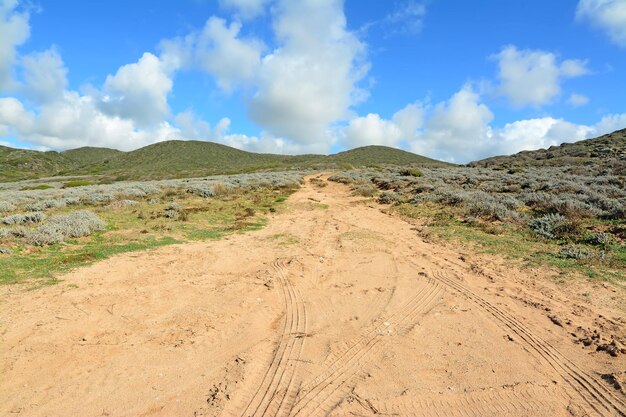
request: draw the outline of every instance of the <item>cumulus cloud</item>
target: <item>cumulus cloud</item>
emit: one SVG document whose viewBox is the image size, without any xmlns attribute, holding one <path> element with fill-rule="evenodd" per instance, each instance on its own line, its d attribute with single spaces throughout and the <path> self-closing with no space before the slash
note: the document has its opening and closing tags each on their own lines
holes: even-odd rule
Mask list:
<svg viewBox="0 0 626 417">
<path fill-rule="evenodd" d="M 493 57 L 498 60 L 499 70 L 498 75 L 500 82 L 498 89 L 500 94 L 506 96 L 513 105 L 519 107 L 530 105 L 535 106 L 540 106 L 550 103 L 561 94 L 561 85 L 564 79 L 578 77 L 588 73 L 585 61 L 572 59 L 559 62 L 553 53 L 539 50 L 519 50 L 514 46 L 506 46 L 501 52 Z"/>
<path fill-rule="evenodd" d="M 131 119 L 140 125 L 145 126 L 152 125 L 164 120 L 169 113 L 167 97 L 172 88 L 173 84 L 171 77 L 162 61 L 156 56 L 147 52 L 135 63 L 128 64 L 119 68 L 115 75 L 107 76 L 98 106 L 102 111 L 108 115 Z"/>
<path fill-rule="evenodd" d="M 365 144 L 376 143 L 393 146 L 403 142 L 414 152 L 437 159 L 458 163 L 465 163 L 498 154 L 510 154 L 525 150 L 532 150 L 594 137 L 624 128 L 626 124 L 626 113 L 622 114 L 607 115 L 594 125 L 583 125 L 570 122 L 560 118 L 546 117 L 515 121 L 499 127 L 493 125 L 494 116 L 488 106 L 482 102 L 480 95 L 473 90 L 471 86 L 466 85 L 448 99 L 430 107 L 417 103 L 410 104 L 396 113 L 389 121 L 375 114 L 353 119 L 345 130 L 344 135 L 346 145 L 360 146 Z"/>
<path fill-rule="evenodd" d="M 254 38 L 245 38 L 240 35 L 242 24 L 234 21 L 229 24 L 223 19 L 213 16 L 207 20 L 202 30 L 190 34 L 183 38 L 165 40 L 160 44 L 163 51 L 161 58 L 172 67 L 197 68 L 205 71 L 214 77 L 219 87 L 226 91 L 230 91 L 243 84 L 249 84 L 254 80 L 261 62 L 261 53 L 265 47 L 262 42 Z"/>
<path fill-rule="evenodd" d="M 321 151 L 327 151 L 334 140 L 329 133 L 329 125 L 348 118 L 351 106 L 363 99 L 363 92 L 357 85 L 369 68 L 362 58 L 366 47 L 347 28 L 341 0 L 305 0 L 297 2 L 283 0 L 276 5 L 274 13 L 274 31 L 280 46 L 262 58 L 256 91 L 250 101 L 249 112 L 252 119 L 273 135 L 290 138 L 296 144 Z"/>
<path fill-rule="evenodd" d="M 347 127 L 344 131 L 345 135 L 345 144 L 351 147 L 370 145 L 376 145 L 397 146 L 403 134 L 400 128 L 395 123 L 383 119 L 377 114 L 371 113 L 364 117 L 359 117 L 352 119 Z"/>
<path fill-rule="evenodd" d="M 67 86 L 67 70 L 61 57 L 55 49 L 50 49 L 43 52 L 26 55 L 21 61 L 21 65 L 23 69 L 24 84 L 23 89 L 24 93 L 35 103 L 47 103 L 55 100 L 62 95 Z"/>
<path fill-rule="evenodd" d="M 18 4 L 18 0 L 1 0 L 0 5 L 0 43 L 0 90 L 9 89 L 15 86 L 12 74 L 13 66 L 16 60 L 16 48 L 27 40 L 30 34 L 29 17 L 28 13 L 15 11 Z"/>
<path fill-rule="evenodd" d="M 605 32 L 611 40 L 617 45 L 622 47 L 626 47 L 626 3 L 622 0 L 580 0 L 576 9 L 576 19 L 579 21 L 585 21 Z"/>
</svg>

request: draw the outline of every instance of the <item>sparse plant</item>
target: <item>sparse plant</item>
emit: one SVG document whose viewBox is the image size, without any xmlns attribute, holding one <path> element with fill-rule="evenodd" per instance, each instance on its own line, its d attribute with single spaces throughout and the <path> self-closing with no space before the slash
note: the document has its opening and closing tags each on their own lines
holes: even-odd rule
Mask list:
<svg viewBox="0 0 626 417">
<path fill-rule="evenodd" d="M 2 218 L 1 222 L 6 225 L 21 225 L 41 223 L 46 217 L 46 215 L 40 212 L 30 212 L 28 213 L 16 214 Z"/>
</svg>

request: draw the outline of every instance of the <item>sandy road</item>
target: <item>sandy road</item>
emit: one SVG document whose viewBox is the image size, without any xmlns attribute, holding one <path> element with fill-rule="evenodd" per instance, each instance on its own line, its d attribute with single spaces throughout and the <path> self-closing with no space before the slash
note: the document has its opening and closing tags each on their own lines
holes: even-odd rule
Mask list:
<svg viewBox="0 0 626 417">
<path fill-rule="evenodd" d="M 423 240 L 409 223 L 383 213 L 377 205 L 352 197 L 344 186 L 332 183 L 322 189 L 307 182 L 270 221 L 265 229 L 212 242 L 180 245 L 116 257 L 65 276 L 59 285 L 28 292 L 16 287 L 0 288 L 1 349 L 0 416 L 343 416 L 347 415 L 456 416 L 626 416 L 626 397 L 619 387 L 626 369 L 626 354 L 613 357 L 575 342 L 584 332 L 603 331 L 603 337 L 625 337 L 624 290 L 580 281 L 561 284 L 542 276 L 546 271 L 516 269 L 504 262 Z"/>
</svg>

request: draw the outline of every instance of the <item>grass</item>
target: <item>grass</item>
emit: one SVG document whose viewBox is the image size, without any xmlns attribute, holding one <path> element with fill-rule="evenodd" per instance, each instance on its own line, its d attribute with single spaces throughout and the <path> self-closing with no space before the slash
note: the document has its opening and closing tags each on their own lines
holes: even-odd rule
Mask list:
<svg viewBox="0 0 626 417">
<path fill-rule="evenodd" d="M 53 186 L 46 184 L 42 184 L 38 185 L 30 186 L 25 186 L 21 188 L 21 191 L 36 190 L 44 190 L 54 188 Z"/>
<path fill-rule="evenodd" d="M 30 283 L 36 287 L 57 284 L 59 276 L 72 270 L 122 253 L 140 251 L 185 242 L 218 239 L 229 234 L 253 231 L 264 227 L 267 222 L 265 215 L 276 210 L 295 189 L 272 190 L 263 188 L 255 190 L 242 190 L 213 198 L 205 199 L 184 192 L 172 193 L 164 191 L 159 204 L 149 204 L 148 199 L 138 201 L 136 205 L 113 205 L 94 207 L 66 207 L 50 210 L 51 215 L 64 214 L 70 211 L 86 208 L 96 212 L 109 225 L 106 230 L 87 237 L 68 240 L 63 243 L 45 247 L 34 247 L 21 244 L 12 247 L 13 255 L 0 255 L 0 284 Z M 182 214 L 176 219 L 165 217 L 166 209 L 173 200 L 180 205 Z"/>
<path fill-rule="evenodd" d="M 94 185 L 94 183 L 90 181 L 84 180 L 70 180 L 72 181 L 68 181 L 63 184 L 63 188 L 69 188 L 85 186 Z"/>
<path fill-rule="evenodd" d="M 496 255 L 502 255 L 510 259 L 521 261 L 524 267 L 534 267 L 549 266 L 568 274 L 611 282 L 622 282 L 626 281 L 624 270 L 626 263 L 626 249 L 624 245 L 614 244 L 607 247 L 603 256 L 601 251 L 597 249 L 591 249 L 594 256 L 589 259 L 582 260 L 565 258 L 559 254 L 559 250 L 565 245 L 565 241 L 539 239 L 526 230 L 522 230 L 510 224 L 499 224 L 483 223 L 470 225 L 462 221 L 451 208 L 432 203 L 428 203 L 416 205 L 404 203 L 389 209 L 403 216 L 413 218 L 428 219 L 428 230 L 439 238 L 460 243 L 469 247 L 478 252 Z"/>
</svg>

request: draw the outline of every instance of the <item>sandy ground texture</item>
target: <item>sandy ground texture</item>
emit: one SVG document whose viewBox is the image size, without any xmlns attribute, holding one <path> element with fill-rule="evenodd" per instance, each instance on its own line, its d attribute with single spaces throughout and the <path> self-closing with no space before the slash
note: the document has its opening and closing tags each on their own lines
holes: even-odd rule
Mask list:
<svg viewBox="0 0 626 417">
<path fill-rule="evenodd" d="M 608 284 L 552 279 L 548 270 L 517 269 L 504 260 L 477 255 L 454 245 L 437 243 L 420 236 L 417 225 L 384 213 L 377 204 L 352 196 L 344 185 L 330 183 L 322 189 L 309 181 L 262 230 L 231 236 L 219 241 L 179 245 L 115 257 L 64 276 L 61 284 L 32 291 L 13 286 L 0 288 L 1 351 L 0 412 L 2 416 L 366 416 L 626 416 L 626 355 L 622 349 L 626 331 L 625 290 Z"/>
</svg>

